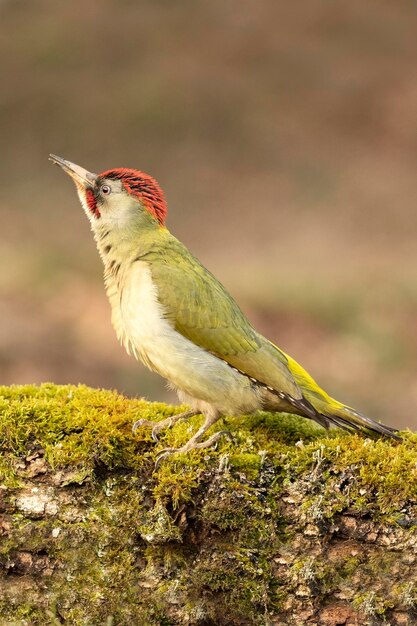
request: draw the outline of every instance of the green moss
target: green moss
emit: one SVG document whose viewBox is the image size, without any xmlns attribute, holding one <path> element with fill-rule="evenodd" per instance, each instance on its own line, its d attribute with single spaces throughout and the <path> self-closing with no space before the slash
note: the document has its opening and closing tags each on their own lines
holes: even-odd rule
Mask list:
<svg viewBox="0 0 417 626">
<path fill-rule="evenodd" d="M 219 623 L 226 612 L 232 610 L 236 624 L 261 624 L 284 604 L 289 588 L 293 595 L 297 585 L 305 585 L 313 594 L 325 596 L 360 574 L 371 579 L 389 575 L 394 565 L 392 559 L 348 554 L 335 563 L 300 553 L 287 568 L 293 582 L 287 588 L 276 573 L 276 557 L 306 525 L 332 522 L 340 513 L 382 521 L 400 528 L 414 523 L 406 511 L 417 499 L 417 436 L 407 432 L 401 445 L 380 439 L 373 441 L 335 431 L 327 433 L 306 420 L 292 416 L 263 413 L 245 418 L 229 418 L 212 429 L 228 427 L 235 441 L 222 440 L 216 449 L 205 449 L 170 458 L 154 470 L 155 455 L 164 447 L 182 445 L 201 422 L 199 415 L 164 432 L 156 445 L 145 428 L 133 437 L 130 425 L 139 418 L 158 420 L 182 409 L 123 397 L 114 392 L 80 387 L 47 385 L 0 388 L 0 471 L 3 486 L 2 501 L 11 528 L 0 547 L 0 561 L 8 568 L 19 551 L 30 551 L 35 563 L 47 557 L 52 574 L 44 579 L 41 604 L 34 591 L 18 604 L 5 594 L 1 601 L 1 615 L 35 625 L 60 623 L 61 616 L 70 624 L 139 623 L 152 625 L 185 623 L 176 607 L 186 607 L 192 623 Z M 20 493 L 32 485 L 31 462 L 37 458 L 46 461 L 36 487 L 59 498 L 59 516 L 28 516 L 15 508 Z M 416 602 L 409 588 L 398 588 L 395 594 L 382 600 L 377 594 L 355 596 L 354 606 L 367 615 L 380 615 L 395 602 Z M 296 521 L 289 521 L 285 503 L 296 508 Z"/>
<path fill-rule="evenodd" d="M 369 591 L 357 595 L 353 600 L 352 605 L 367 616 L 374 616 L 383 615 L 387 609 L 391 608 L 393 604 L 389 599 L 378 596 L 375 592 Z"/>
<path fill-rule="evenodd" d="M 417 481 L 412 477 L 416 477 L 417 437 L 411 433 L 403 433 L 404 443 L 399 445 L 383 439 L 375 440 L 365 439 L 361 436 L 338 433 L 331 438 L 322 438 L 301 448 L 288 450 L 288 466 L 293 476 L 303 475 L 311 481 L 320 482 L 322 486 L 317 497 L 305 503 L 306 507 L 316 508 L 314 515 L 329 518 L 344 508 L 350 507 L 353 512 L 367 512 L 371 510 L 382 518 L 389 519 L 395 518 L 404 503 L 417 500 Z M 344 489 L 343 484 L 348 482 L 349 489 Z"/>
<path fill-rule="evenodd" d="M 145 514 L 144 518 L 138 526 L 138 531 L 143 539 L 150 544 L 164 544 L 171 541 L 182 541 L 182 536 L 180 530 L 171 517 L 164 506 L 161 503 L 157 502 L 154 508 L 149 513 Z"/>
<path fill-rule="evenodd" d="M 223 454 L 229 454 L 229 465 L 254 481 L 265 458 L 271 459 L 278 471 L 286 472 L 289 479 L 303 475 L 309 480 L 326 479 L 326 487 L 320 494 L 320 502 L 315 498 L 306 503 L 318 515 L 328 517 L 347 505 L 359 511 L 371 504 L 382 515 L 394 515 L 404 501 L 417 498 L 417 480 L 409 480 L 415 475 L 417 434 L 405 433 L 405 444 L 397 445 L 383 439 L 374 441 L 334 431 L 328 434 L 307 420 L 291 416 L 262 413 L 248 418 L 229 418 L 226 423 L 235 438 L 234 444 L 224 439 L 217 451 L 205 450 L 175 457 L 161 464 L 156 476 L 154 494 L 156 498 L 173 503 L 174 508 L 191 499 L 207 468 Z M 128 399 L 114 392 L 90 389 L 84 386 L 59 386 L 45 384 L 39 387 L 29 386 L 0 387 L 0 409 L 2 416 L 0 427 L 0 475 L 5 486 L 17 486 L 19 479 L 14 462 L 30 450 L 38 448 L 44 450 L 46 462 L 54 469 L 71 468 L 70 482 L 83 482 L 102 466 L 108 470 L 115 468 L 131 471 L 151 471 L 157 451 L 165 447 L 176 447 L 182 445 L 202 420 L 198 416 L 163 433 L 159 445 L 151 443 L 148 431 L 144 430 L 134 437 L 131 432 L 131 425 L 137 419 L 162 419 L 178 410 L 162 404 Z M 341 477 L 349 473 L 356 477 L 347 494 L 335 487 Z"/>
<path fill-rule="evenodd" d="M 237 617 L 253 620 L 249 623 L 262 623 L 262 616 L 277 608 L 280 602 L 280 598 L 276 588 L 270 566 L 266 561 L 258 560 L 254 554 L 250 551 L 235 550 L 230 544 L 222 552 L 218 551 L 205 556 L 195 569 L 193 583 L 197 593 L 201 594 L 203 597 L 209 594 L 221 593 L 227 596 L 227 602 Z M 220 603 L 219 614 L 224 608 Z M 210 616 L 215 619 L 215 613 Z"/>
<path fill-rule="evenodd" d="M 254 480 L 258 477 L 260 468 L 262 463 L 263 453 L 259 454 L 247 453 L 242 453 L 240 454 L 231 454 L 229 461 L 234 470 L 241 471 L 243 472 L 245 476 L 253 480 Z"/>
<path fill-rule="evenodd" d="M 2 416 L 0 427 L 0 447 L 4 457 L 19 456 L 31 449 L 38 447 L 44 450 L 47 461 L 54 468 L 58 468 L 79 466 L 84 471 L 101 463 L 110 469 L 114 467 L 138 469 L 146 463 L 149 455 L 145 454 L 146 445 L 131 434 L 132 422 L 139 418 L 155 419 L 172 414 L 173 409 L 162 404 L 145 402 L 144 400 L 129 400 L 114 392 L 90 389 L 84 386 L 57 386 L 50 384 L 45 384 L 38 387 L 30 385 L 24 386 L 0 387 L 0 409 Z"/>
</svg>

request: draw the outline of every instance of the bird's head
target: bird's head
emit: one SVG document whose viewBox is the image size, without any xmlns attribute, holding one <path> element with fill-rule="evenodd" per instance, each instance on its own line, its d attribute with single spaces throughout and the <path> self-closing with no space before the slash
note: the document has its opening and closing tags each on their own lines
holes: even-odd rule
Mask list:
<svg viewBox="0 0 417 626">
<path fill-rule="evenodd" d="M 98 175 L 90 172 L 79 166 L 55 155 L 50 155 L 50 160 L 61 167 L 74 180 L 80 201 L 94 231 L 102 227 L 113 227 L 128 228 L 137 224 L 145 223 L 149 225 L 160 226 L 164 225 L 167 212 L 167 205 L 162 191 L 155 179 L 141 171 L 125 168 L 118 168 L 106 171 Z"/>
</svg>

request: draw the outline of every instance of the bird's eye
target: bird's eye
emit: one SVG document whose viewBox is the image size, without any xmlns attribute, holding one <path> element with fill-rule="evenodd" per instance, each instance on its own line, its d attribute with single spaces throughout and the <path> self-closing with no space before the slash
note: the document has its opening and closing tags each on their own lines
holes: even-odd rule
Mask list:
<svg viewBox="0 0 417 626">
<path fill-rule="evenodd" d="M 103 185 L 101 188 L 101 192 L 105 195 L 109 195 L 111 192 L 111 187 L 108 185 Z"/>
</svg>

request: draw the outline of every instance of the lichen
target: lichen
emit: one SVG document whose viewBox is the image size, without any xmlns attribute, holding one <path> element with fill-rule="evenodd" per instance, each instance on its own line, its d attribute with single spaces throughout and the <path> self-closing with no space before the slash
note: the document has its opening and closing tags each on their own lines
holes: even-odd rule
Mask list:
<svg viewBox="0 0 417 626">
<path fill-rule="evenodd" d="M 416 609 L 414 578 L 416 569 L 417 435 L 405 432 L 403 444 L 363 438 L 334 431 L 327 433 L 306 420 L 287 415 L 262 413 L 254 416 L 227 419 L 212 428 L 231 430 L 233 441 L 223 438 L 216 447 L 171 457 L 155 469 L 155 457 L 162 448 L 181 446 L 202 421 L 199 415 L 162 433 L 156 444 L 146 428 L 133 435 L 130 427 L 136 419 L 162 419 L 182 409 L 125 397 L 111 391 L 47 384 L 0 388 L 0 479 L 1 542 L 0 547 L 0 624 L 32 625 L 69 623 L 77 625 L 126 624 L 162 625 L 227 624 L 307 623 L 318 610 L 330 615 L 332 598 L 364 624 L 390 618 L 395 625 L 395 610 L 410 614 Z"/>
</svg>

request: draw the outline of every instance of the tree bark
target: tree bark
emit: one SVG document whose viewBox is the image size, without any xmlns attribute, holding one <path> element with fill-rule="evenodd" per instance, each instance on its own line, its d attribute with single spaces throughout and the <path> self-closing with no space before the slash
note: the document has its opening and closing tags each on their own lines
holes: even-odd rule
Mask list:
<svg viewBox="0 0 417 626">
<path fill-rule="evenodd" d="M 49 385 L 0 389 L 2 459 L 0 465 L 0 625 L 204 625 L 345 626 L 410 625 L 417 624 L 417 511 L 417 458 L 415 434 L 406 434 L 403 445 L 336 433 L 331 435 L 291 416 L 265 415 L 227 421 L 236 441 L 223 443 L 218 450 L 204 450 L 170 459 L 154 472 L 154 457 L 163 444 L 155 445 L 146 433 L 136 438 L 129 433 L 133 418 L 169 415 L 173 407 L 125 399 L 111 392 Z M 166 435 L 168 446 L 189 436 L 188 424 L 178 424 Z"/>
</svg>

